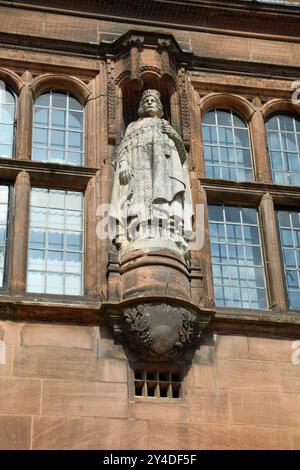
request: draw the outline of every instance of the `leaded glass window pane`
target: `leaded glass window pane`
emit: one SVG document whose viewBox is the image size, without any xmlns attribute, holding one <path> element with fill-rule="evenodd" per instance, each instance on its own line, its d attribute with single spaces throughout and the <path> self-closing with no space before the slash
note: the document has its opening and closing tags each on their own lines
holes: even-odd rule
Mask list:
<svg viewBox="0 0 300 470">
<path fill-rule="evenodd" d="M 31 195 L 29 240 L 27 286 L 27 292 L 58 294 L 83 295 L 83 263 L 84 259 L 83 222 L 83 194 L 79 192 L 48 189 L 32 188 Z"/>
<path fill-rule="evenodd" d="M 214 285 L 216 305 L 221 306 L 248 308 L 267 308 L 267 301 L 265 275 L 257 210 L 255 208 L 220 205 L 209 205 L 209 222 Z"/>
<path fill-rule="evenodd" d="M 0 186 L 0 287 L 4 286 L 5 269 L 7 249 L 7 243 L 8 221 L 8 208 L 9 188 L 6 186 Z"/>
<path fill-rule="evenodd" d="M 14 146 L 14 135 L 15 113 L 15 99 L 13 95 L 5 86 L 2 81 L 2 86 L 0 85 L 0 157 L 9 158 L 13 158 Z"/>
<path fill-rule="evenodd" d="M 300 212 L 284 210 L 278 210 L 277 214 L 279 226 L 281 247 L 285 276 L 286 285 L 290 309 L 300 309 Z"/>
<path fill-rule="evenodd" d="M 73 97 L 69 93 L 65 93 L 54 91 L 50 91 L 36 98 L 34 109 L 33 135 L 32 152 L 32 159 L 35 160 L 76 165 L 82 165 L 84 160 L 84 114 L 82 105 Z"/>
<path fill-rule="evenodd" d="M 248 128 L 245 122 L 238 116 L 230 110 L 223 110 L 215 109 L 205 114 L 203 118 L 202 126 L 205 164 L 206 168 L 206 176 L 212 178 L 218 178 L 232 180 L 252 181 L 253 177 L 252 160 Z"/>
<path fill-rule="evenodd" d="M 269 157 L 273 182 L 279 184 L 296 185 L 300 185 L 300 119 L 294 116 L 282 114 L 274 116 L 268 119 L 266 125 Z"/>
</svg>

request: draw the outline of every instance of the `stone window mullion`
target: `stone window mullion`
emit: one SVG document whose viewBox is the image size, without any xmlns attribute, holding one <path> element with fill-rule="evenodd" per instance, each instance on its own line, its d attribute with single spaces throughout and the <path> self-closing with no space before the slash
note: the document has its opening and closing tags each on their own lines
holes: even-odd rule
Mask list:
<svg viewBox="0 0 300 470">
<path fill-rule="evenodd" d="M 260 110 L 256 110 L 253 114 L 249 124 L 249 129 L 251 138 L 252 146 L 252 152 L 254 164 L 256 172 L 256 177 L 258 182 L 267 183 L 271 183 L 271 176 L 270 165 L 268 156 L 267 151 L 267 143 L 264 118 L 262 113 Z"/>
<path fill-rule="evenodd" d="M 22 295 L 25 293 L 26 285 L 27 255 L 28 230 L 29 216 L 30 190 L 30 178 L 28 173 L 22 170 L 17 176 L 14 189 L 13 217 L 12 228 L 11 257 L 11 270 L 10 283 L 11 293 L 14 295 Z"/>
<path fill-rule="evenodd" d="M 273 199 L 270 194 L 265 194 L 262 198 L 260 204 L 260 213 L 262 224 L 262 229 L 264 241 L 266 264 L 267 273 L 269 288 L 269 293 L 270 307 L 275 311 L 286 311 L 287 307 L 283 274 L 284 273 L 281 260 L 279 239 L 278 238 L 278 233 Z"/>
<path fill-rule="evenodd" d="M 31 160 L 32 127 L 33 105 L 33 94 L 29 85 L 24 85 L 20 92 L 18 103 L 17 132 L 16 130 L 16 158 L 20 160 Z"/>
</svg>

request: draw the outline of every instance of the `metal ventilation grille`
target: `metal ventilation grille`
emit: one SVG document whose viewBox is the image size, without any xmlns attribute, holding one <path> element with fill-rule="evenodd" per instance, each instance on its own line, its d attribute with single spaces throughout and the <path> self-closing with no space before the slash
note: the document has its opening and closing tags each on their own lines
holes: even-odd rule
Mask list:
<svg viewBox="0 0 300 470">
<path fill-rule="evenodd" d="M 154 370 L 156 369 L 143 369 L 139 368 L 134 370 L 134 382 L 135 396 L 148 397 L 182 399 L 182 372 L 177 369 L 172 370 L 162 369 Z"/>
</svg>

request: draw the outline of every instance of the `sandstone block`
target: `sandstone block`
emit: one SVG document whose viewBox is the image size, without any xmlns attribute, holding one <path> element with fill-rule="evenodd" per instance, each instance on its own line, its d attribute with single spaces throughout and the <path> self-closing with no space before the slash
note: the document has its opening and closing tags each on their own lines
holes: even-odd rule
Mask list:
<svg viewBox="0 0 300 470">
<path fill-rule="evenodd" d="M 189 433 L 188 435 L 189 425 L 186 423 L 180 423 L 168 422 L 164 421 L 163 416 L 161 421 L 149 421 L 149 449 L 166 450 L 173 450 L 171 449 L 181 450 L 188 449 L 189 441 Z"/>
<path fill-rule="evenodd" d="M 126 450 L 131 449 L 135 450 L 148 448 L 148 425 L 146 421 L 121 419 L 93 418 L 35 417 L 33 425 L 33 449 L 38 450 L 94 450 L 119 449 Z"/>
<path fill-rule="evenodd" d="M 292 347 L 292 341 L 288 340 L 277 339 L 263 338 L 253 338 L 249 337 L 249 358 L 252 359 L 269 361 L 280 362 L 284 362 L 291 363 L 292 359 L 292 353 L 295 351 Z"/>
<path fill-rule="evenodd" d="M 151 404 L 149 399 L 130 403 L 129 408 L 129 417 L 136 419 L 159 420 L 163 417 L 164 421 L 174 421 L 183 423 L 188 421 L 188 410 L 185 404 L 181 404 L 174 403 L 173 399 L 165 399 L 165 402 L 158 402 L 158 399 L 153 398 Z"/>
<path fill-rule="evenodd" d="M 11 346 L 7 346 L 5 342 L 3 347 L 1 351 L 0 372 L 0 376 L 8 376 L 12 375 L 13 354 L 13 347 Z"/>
<path fill-rule="evenodd" d="M 288 426 L 299 426 L 300 420 L 300 395 L 269 392 L 239 391 L 230 391 L 229 396 L 233 422 L 236 424 L 273 427 Z"/>
<path fill-rule="evenodd" d="M 216 373 L 214 365 L 207 365 L 193 364 L 191 368 L 188 372 L 186 380 L 187 380 L 187 387 L 192 387 L 207 388 L 212 389 L 216 387 Z"/>
<path fill-rule="evenodd" d="M 2 332 L 1 339 L 5 341 L 6 345 L 19 345 L 20 343 L 20 332 L 23 326 L 23 323 L 19 323 L 10 321 L 0 321 L 0 325 Z"/>
<path fill-rule="evenodd" d="M 7 416 L 0 416 L 0 450 L 26 450 L 30 449 L 31 433 L 31 417 L 27 416 Z"/>
<path fill-rule="evenodd" d="M 221 335 L 217 335 L 216 344 L 216 357 L 226 358 L 243 359 L 247 359 L 249 354 L 248 353 L 248 338 L 245 336 Z"/>
<path fill-rule="evenodd" d="M 128 377 L 128 364 L 126 360 L 111 358 L 107 358 L 103 357 L 98 360 L 97 380 L 105 382 L 123 382 L 127 383 Z"/>
<path fill-rule="evenodd" d="M 22 414 L 26 415 L 35 414 L 39 414 L 40 410 L 41 382 L 37 380 L 1 377 L 0 380 L 0 413 L 5 414 Z"/>
<path fill-rule="evenodd" d="M 89 382 L 73 382 L 49 380 L 45 380 L 43 388 L 42 411 L 42 415 L 55 416 L 92 416 L 124 418 L 128 416 L 128 402 L 127 385 L 122 383 L 107 383 L 103 382 L 99 383 Z"/>
<path fill-rule="evenodd" d="M 190 425 L 188 432 L 189 434 L 189 449 L 210 450 L 269 450 L 290 449 L 290 442 L 288 434 L 284 428 L 253 427 L 249 426 L 219 425 L 215 424 L 199 425 Z"/>
<path fill-rule="evenodd" d="M 92 327 L 79 326 L 55 325 L 27 324 L 22 328 L 21 335 L 21 342 L 22 346 L 36 346 L 85 349 L 92 350 L 95 346 L 96 328 Z"/>
<path fill-rule="evenodd" d="M 230 413 L 228 396 L 228 392 L 223 390 L 218 390 L 198 389 L 194 388 L 189 390 L 188 402 L 189 404 L 189 417 L 191 423 L 228 423 L 230 419 Z"/>
<path fill-rule="evenodd" d="M 269 391 L 280 391 L 281 387 L 279 377 L 278 364 L 264 362 L 240 360 L 220 359 L 217 362 L 217 380 L 218 388 Z"/>
<path fill-rule="evenodd" d="M 15 350 L 14 365 L 14 375 L 22 377 L 42 378 L 85 381 L 91 381 L 96 380 L 96 369 L 97 367 L 96 352 L 86 350 L 59 348 L 25 347 L 17 347 Z"/>
</svg>

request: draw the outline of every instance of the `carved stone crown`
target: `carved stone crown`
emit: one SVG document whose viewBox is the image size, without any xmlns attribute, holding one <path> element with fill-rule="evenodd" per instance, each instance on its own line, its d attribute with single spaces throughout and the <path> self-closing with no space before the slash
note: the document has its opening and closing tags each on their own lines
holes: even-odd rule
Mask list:
<svg viewBox="0 0 300 470">
<path fill-rule="evenodd" d="M 142 96 L 142 100 L 144 100 L 147 96 L 154 95 L 156 99 L 160 101 L 160 92 L 158 90 L 154 89 L 148 89 L 144 91 Z"/>
</svg>

